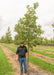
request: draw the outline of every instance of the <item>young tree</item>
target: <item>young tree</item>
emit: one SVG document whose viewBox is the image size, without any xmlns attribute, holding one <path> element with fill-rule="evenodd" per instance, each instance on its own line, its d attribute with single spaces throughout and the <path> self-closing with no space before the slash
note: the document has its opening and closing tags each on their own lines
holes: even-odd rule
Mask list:
<svg viewBox="0 0 54 75">
<path fill-rule="evenodd" d="M 53 39 L 51 38 L 50 40 L 50 44 L 53 44 Z"/>
<path fill-rule="evenodd" d="M 34 3 L 33 7 L 29 7 L 31 6 L 27 5 L 27 10 L 26 15 L 25 13 L 23 18 L 19 18 L 21 19 L 17 22 L 19 23 L 15 25 L 15 29 L 14 29 L 16 33 L 17 31 L 17 35 L 15 37 L 15 43 L 17 44 L 21 44 L 19 43 L 23 41 L 27 46 L 28 44 L 28 64 L 29 62 L 29 48 L 34 48 L 32 47 L 37 45 L 35 44 L 38 44 L 39 41 L 38 40 L 41 35 L 43 32 L 41 29 L 41 26 L 36 24 L 38 23 L 36 21 L 38 17 L 36 15 L 36 10 L 38 6 L 38 3 Z M 29 63 L 28 66 L 29 67 Z M 27 69 L 29 70 L 29 68 Z M 28 73 L 28 75 L 29 75 L 29 74 Z"/>
<path fill-rule="evenodd" d="M 54 40 L 54 23 L 52 24 L 53 30 L 53 42 Z"/>
<path fill-rule="evenodd" d="M 9 26 L 5 36 L 5 42 L 8 43 L 12 43 L 12 40 L 10 28 Z"/>
<path fill-rule="evenodd" d="M 48 39 L 46 38 L 44 38 L 45 44 L 48 44 Z"/>
<path fill-rule="evenodd" d="M 5 43 L 5 37 L 3 35 L 0 40 L 1 43 Z"/>
<path fill-rule="evenodd" d="M 36 24 L 38 23 L 36 22 L 38 18 L 36 15 L 36 10 L 38 6 L 38 3 L 34 3 L 33 7 L 29 7 L 31 6 L 27 5 L 27 10 L 26 15 L 25 13 L 23 18 L 19 18 L 21 19 L 17 22 L 19 23 L 15 25 L 15 29 L 14 29 L 16 33 L 17 31 L 17 35 L 15 37 L 15 42 L 16 44 L 20 44 L 21 41 L 25 42 L 24 43 L 29 45 L 29 47 L 33 48 L 31 47 L 36 46 L 37 43 L 38 45 L 39 40 L 38 40 L 43 32 L 41 29 L 41 26 Z"/>
</svg>

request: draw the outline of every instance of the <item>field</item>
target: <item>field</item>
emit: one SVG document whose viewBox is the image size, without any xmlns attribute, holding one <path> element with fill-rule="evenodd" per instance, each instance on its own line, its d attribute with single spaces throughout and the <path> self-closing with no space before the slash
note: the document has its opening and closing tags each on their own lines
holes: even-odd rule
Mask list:
<svg viewBox="0 0 54 75">
<path fill-rule="evenodd" d="M 30 49 L 29 56 L 29 72 L 31 72 L 35 74 L 32 75 L 37 75 L 35 73 L 38 73 L 40 75 L 54 75 L 54 47 L 53 46 L 49 47 L 51 46 L 37 46 L 33 48 L 33 50 Z M 10 57 L 8 58 L 12 60 L 10 62 L 13 64 L 15 64 L 13 68 L 16 68 L 17 69 L 15 73 L 13 73 L 17 75 L 18 74 L 19 75 L 19 71 L 20 71 L 19 67 L 19 63 L 17 63 L 17 61 L 15 59 L 16 54 L 14 53 L 16 53 L 17 45 L 11 44 L 1 44 L 2 49 L 4 50 L 6 55 L 8 56 L 6 57 Z M 11 59 L 12 57 L 13 59 L 14 60 Z M 10 54 L 7 54 L 8 53 Z M 16 65 L 16 66 L 15 67 L 15 65 Z M 9 67 L 9 66 L 8 65 L 8 67 Z M 17 68 L 17 66 L 18 66 L 18 67 Z M 1 69 L 1 68 L 0 67 L 0 69 Z M 8 70 L 9 70 L 9 69 L 8 68 Z"/>
</svg>

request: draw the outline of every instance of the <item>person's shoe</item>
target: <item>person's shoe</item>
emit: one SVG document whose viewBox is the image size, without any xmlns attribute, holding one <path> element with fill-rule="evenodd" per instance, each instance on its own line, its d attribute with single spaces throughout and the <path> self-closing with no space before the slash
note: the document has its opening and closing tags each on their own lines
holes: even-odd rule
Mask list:
<svg viewBox="0 0 54 75">
<path fill-rule="evenodd" d="M 24 73 L 27 74 L 27 72 Z"/>
<path fill-rule="evenodd" d="M 19 74 L 22 75 L 24 73 L 22 72 Z"/>
</svg>

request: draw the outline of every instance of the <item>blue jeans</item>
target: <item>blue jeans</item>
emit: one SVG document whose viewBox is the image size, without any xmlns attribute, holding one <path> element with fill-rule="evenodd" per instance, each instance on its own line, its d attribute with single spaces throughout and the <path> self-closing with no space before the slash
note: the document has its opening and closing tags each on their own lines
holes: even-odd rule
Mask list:
<svg viewBox="0 0 54 75">
<path fill-rule="evenodd" d="M 24 71 L 27 72 L 27 64 L 26 57 L 24 58 L 19 58 L 20 69 L 21 73 L 23 70 L 23 66 L 22 66 L 24 63 Z"/>
</svg>

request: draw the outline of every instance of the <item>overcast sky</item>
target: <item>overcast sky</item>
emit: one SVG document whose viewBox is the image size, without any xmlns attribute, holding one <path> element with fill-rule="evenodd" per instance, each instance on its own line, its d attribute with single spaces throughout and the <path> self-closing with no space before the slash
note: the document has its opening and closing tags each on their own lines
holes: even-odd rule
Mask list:
<svg viewBox="0 0 54 75">
<path fill-rule="evenodd" d="M 38 18 L 37 23 L 41 25 L 43 30 L 45 31 L 43 36 L 48 38 L 49 39 L 53 37 L 53 30 L 52 26 L 51 26 L 54 21 L 54 0 L 0 0 L 0 39 L 3 34 L 4 36 L 6 32 L 9 25 L 11 27 L 12 35 L 13 38 L 15 34 L 14 31 L 13 33 L 14 29 L 15 23 L 16 25 L 20 17 L 24 17 L 23 16 L 26 12 L 27 11 L 26 6 L 27 4 L 28 6 L 28 4 L 32 6 L 34 4 L 32 3 L 38 2 L 39 3 L 39 7 L 37 9 L 37 15 L 39 19 Z"/>
</svg>

